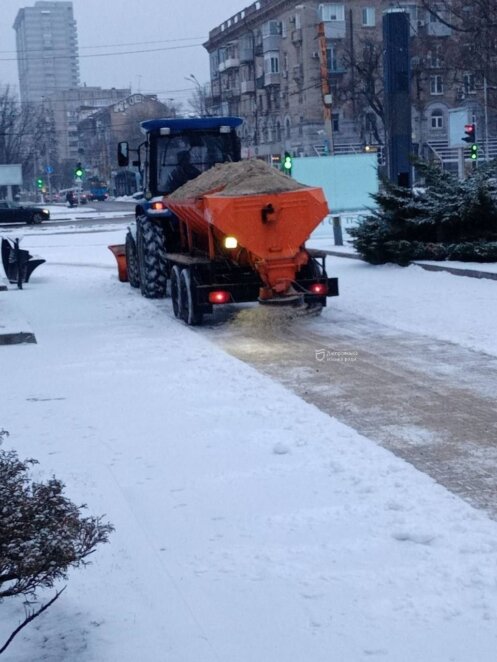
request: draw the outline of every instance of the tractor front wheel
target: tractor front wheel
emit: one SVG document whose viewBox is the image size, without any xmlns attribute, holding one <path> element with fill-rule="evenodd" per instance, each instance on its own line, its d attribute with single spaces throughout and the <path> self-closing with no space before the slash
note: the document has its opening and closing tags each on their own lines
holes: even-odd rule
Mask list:
<svg viewBox="0 0 497 662">
<path fill-rule="evenodd" d="M 139 271 L 139 282 L 142 295 L 147 298 L 163 298 L 166 296 L 167 276 L 167 266 L 165 242 L 163 229 L 158 223 L 143 215 L 136 218 L 137 232 L 137 251 Z"/>
<path fill-rule="evenodd" d="M 140 278 L 138 264 L 136 245 L 131 232 L 128 231 L 125 242 L 125 249 L 128 280 L 132 288 L 136 288 L 140 287 Z"/>
</svg>

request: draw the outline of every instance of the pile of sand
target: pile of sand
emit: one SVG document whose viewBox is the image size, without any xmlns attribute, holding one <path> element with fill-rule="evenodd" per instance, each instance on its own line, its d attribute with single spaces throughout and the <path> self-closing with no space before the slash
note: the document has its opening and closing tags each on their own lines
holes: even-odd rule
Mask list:
<svg viewBox="0 0 497 662">
<path fill-rule="evenodd" d="M 205 194 L 215 192 L 220 195 L 231 196 L 278 193 L 305 188 L 306 186 L 300 183 L 259 159 L 251 159 L 238 162 L 218 164 L 182 186 L 168 197 L 172 200 L 177 200 L 200 197 Z"/>
</svg>

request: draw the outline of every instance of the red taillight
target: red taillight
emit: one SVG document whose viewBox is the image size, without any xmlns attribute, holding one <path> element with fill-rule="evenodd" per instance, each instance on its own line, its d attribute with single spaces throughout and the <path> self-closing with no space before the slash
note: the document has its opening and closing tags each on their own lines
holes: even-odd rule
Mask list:
<svg viewBox="0 0 497 662">
<path fill-rule="evenodd" d="M 319 295 L 326 295 L 328 290 L 327 285 L 323 283 L 313 283 L 309 288 L 309 289 L 312 294 Z"/>
<path fill-rule="evenodd" d="M 226 291 L 211 291 L 209 294 L 209 302 L 213 304 L 222 304 L 226 303 L 230 301 L 231 297 L 230 293 Z"/>
<path fill-rule="evenodd" d="M 159 201 L 157 202 L 152 203 L 151 208 L 154 210 L 161 210 L 165 209 L 163 202 Z"/>
</svg>

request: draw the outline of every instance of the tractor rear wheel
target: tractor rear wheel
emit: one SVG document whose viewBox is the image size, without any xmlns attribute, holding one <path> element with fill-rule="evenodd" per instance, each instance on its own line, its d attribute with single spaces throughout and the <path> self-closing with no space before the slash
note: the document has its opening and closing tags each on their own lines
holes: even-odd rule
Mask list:
<svg viewBox="0 0 497 662">
<path fill-rule="evenodd" d="M 174 314 L 177 319 L 182 319 L 184 314 L 183 309 L 183 302 L 181 288 L 180 283 L 181 273 L 181 269 L 177 264 L 172 267 L 170 278 L 170 285 L 172 305 Z"/>
<path fill-rule="evenodd" d="M 180 278 L 180 294 L 182 305 L 182 312 L 181 317 L 187 324 L 192 326 L 201 324 L 203 318 L 203 314 L 197 310 L 196 299 L 194 291 L 195 285 L 193 281 L 191 271 L 188 267 L 181 271 Z"/>
<path fill-rule="evenodd" d="M 164 298 L 166 295 L 167 277 L 167 267 L 166 252 L 163 229 L 158 223 L 143 215 L 136 218 L 137 230 L 137 249 L 140 287 L 142 295 L 147 298 Z"/>
<path fill-rule="evenodd" d="M 140 278 L 138 265 L 136 245 L 130 231 L 128 231 L 126 236 L 125 245 L 126 262 L 127 268 L 128 280 L 131 287 L 136 288 L 140 287 Z"/>
</svg>

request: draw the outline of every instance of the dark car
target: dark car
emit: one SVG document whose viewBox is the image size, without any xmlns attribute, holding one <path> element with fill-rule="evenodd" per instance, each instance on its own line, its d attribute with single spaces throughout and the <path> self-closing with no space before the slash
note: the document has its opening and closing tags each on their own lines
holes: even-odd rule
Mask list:
<svg viewBox="0 0 497 662">
<path fill-rule="evenodd" d="M 15 202 L 0 200 L 0 223 L 5 224 L 17 223 L 38 224 L 50 218 L 50 212 L 45 208 L 34 206 L 24 206 Z"/>
</svg>

